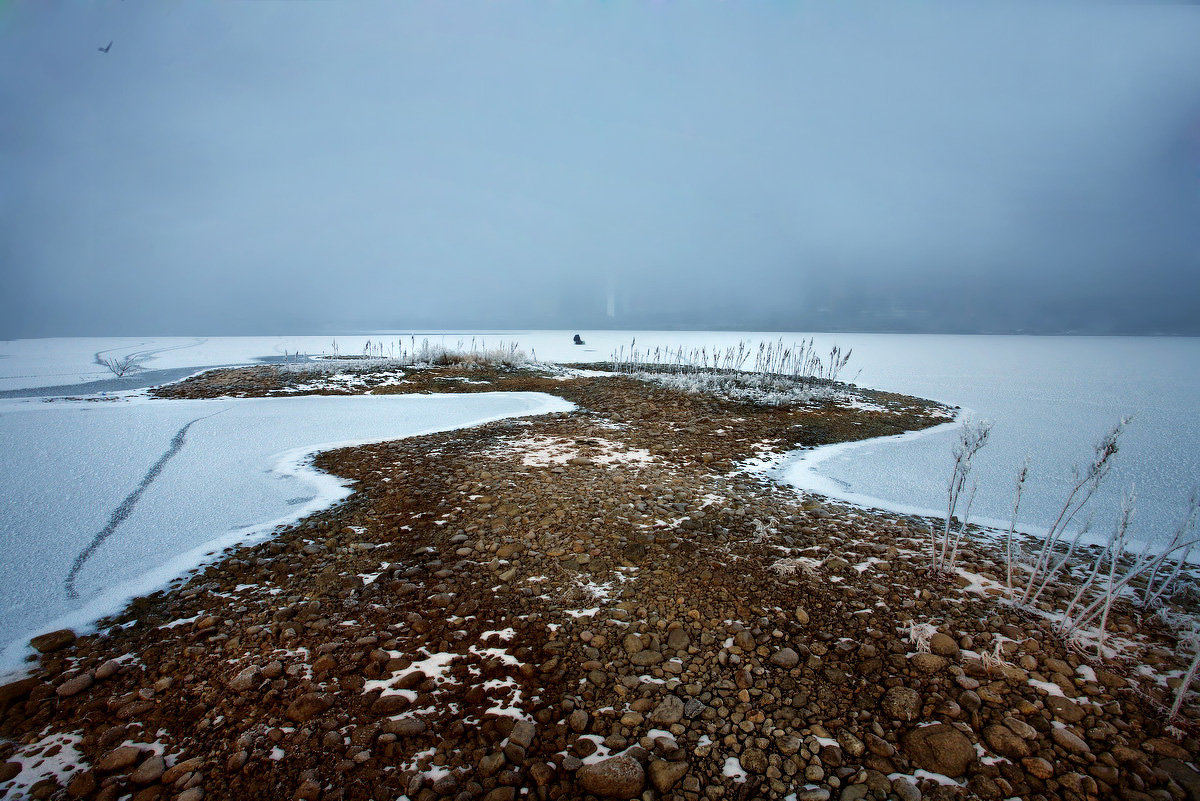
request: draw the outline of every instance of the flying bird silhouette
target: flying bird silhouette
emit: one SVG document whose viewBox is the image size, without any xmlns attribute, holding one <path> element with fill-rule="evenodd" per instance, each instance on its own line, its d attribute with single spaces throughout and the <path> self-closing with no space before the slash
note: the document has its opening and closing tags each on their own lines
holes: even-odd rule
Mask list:
<svg viewBox="0 0 1200 801">
<path fill-rule="evenodd" d="M 99 52 L 108 53 L 113 43 L 110 39 L 110 42 L 104 47 L 98 47 Z"/>
</svg>

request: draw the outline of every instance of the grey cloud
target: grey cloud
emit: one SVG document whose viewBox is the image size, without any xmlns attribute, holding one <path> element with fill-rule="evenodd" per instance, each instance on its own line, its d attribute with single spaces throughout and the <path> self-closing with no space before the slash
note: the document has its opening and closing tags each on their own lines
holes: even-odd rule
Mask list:
<svg viewBox="0 0 1200 801">
<path fill-rule="evenodd" d="M 128 2 L 94 7 L 14 6 L 0 45 L 0 169 L 0 255 L 10 289 L 0 301 L 0 336 L 123 333 L 234 333 L 420 326 L 617 326 L 1196 333 L 1200 251 L 1200 17 L 1192 6 L 1063 4 L 801 5 L 516 5 L 320 4 L 168 5 Z"/>
</svg>

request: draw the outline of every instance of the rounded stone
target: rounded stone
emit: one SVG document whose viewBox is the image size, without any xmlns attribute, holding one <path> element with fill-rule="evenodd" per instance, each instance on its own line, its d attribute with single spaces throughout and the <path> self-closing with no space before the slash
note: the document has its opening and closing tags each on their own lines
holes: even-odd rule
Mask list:
<svg viewBox="0 0 1200 801">
<path fill-rule="evenodd" d="M 913 721 L 919 716 L 921 708 L 921 697 L 915 690 L 902 686 L 897 686 L 889 689 L 885 694 L 881 702 L 881 711 L 891 719 L 907 722 Z"/>
<path fill-rule="evenodd" d="M 650 781 L 657 791 L 664 794 L 669 792 L 688 771 L 688 766 L 686 762 L 672 762 L 656 759 L 651 762 L 648 770 Z"/>
<path fill-rule="evenodd" d="M 992 751 L 1007 758 L 1015 760 L 1029 756 L 1029 749 L 1024 740 L 1006 726 L 1000 725 L 988 725 L 983 732 L 983 738 Z"/>
<path fill-rule="evenodd" d="M 95 763 L 95 767 L 99 770 L 108 772 L 121 770 L 132 766 L 140 756 L 142 750 L 133 746 L 122 746 L 116 748 L 104 755 Z"/>
<path fill-rule="evenodd" d="M 59 650 L 73 644 L 76 640 L 76 635 L 71 629 L 61 629 L 37 636 L 30 640 L 30 645 L 40 653 L 48 653 Z"/>
<path fill-rule="evenodd" d="M 595 763 L 582 766 L 576 773 L 576 778 L 585 791 L 604 798 L 630 798 L 640 794 L 645 784 L 645 771 L 636 759 L 626 755 L 617 755 Z"/>
<path fill-rule="evenodd" d="M 967 736 L 950 724 L 939 723 L 915 729 L 907 734 L 902 741 L 904 751 L 913 763 L 926 770 L 953 778 L 963 775 L 977 759 L 975 747 Z"/>
<path fill-rule="evenodd" d="M 156 781 L 162 776 L 166 769 L 165 761 L 162 756 L 155 755 L 148 758 L 134 771 L 129 776 L 130 780 L 137 784 L 149 784 Z"/>
<path fill-rule="evenodd" d="M 790 669 L 796 667 L 799 663 L 800 659 L 798 653 L 790 647 L 786 647 L 777 651 L 770 657 L 770 661 L 774 664 L 785 669 Z"/>
<path fill-rule="evenodd" d="M 1073 754 L 1079 754 L 1090 753 L 1090 748 L 1086 742 L 1070 731 L 1064 728 L 1054 728 L 1051 732 L 1051 736 L 1055 743 L 1067 751 Z"/>
</svg>

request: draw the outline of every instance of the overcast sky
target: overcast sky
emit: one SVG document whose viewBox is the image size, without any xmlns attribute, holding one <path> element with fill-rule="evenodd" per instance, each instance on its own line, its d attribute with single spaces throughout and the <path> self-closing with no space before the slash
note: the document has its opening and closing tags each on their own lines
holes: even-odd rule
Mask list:
<svg viewBox="0 0 1200 801">
<path fill-rule="evenodd" d="M 840 330 L 1200 333 L 1200 5 L 955 3 L 190 3 L 0 3 L 0 336 L 281 333 L 433 327 L 657 327 Z"/>
</svg>

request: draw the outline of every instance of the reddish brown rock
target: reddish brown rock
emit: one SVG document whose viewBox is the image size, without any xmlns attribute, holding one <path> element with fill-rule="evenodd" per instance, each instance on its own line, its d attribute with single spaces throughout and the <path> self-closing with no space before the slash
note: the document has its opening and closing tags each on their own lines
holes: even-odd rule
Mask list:
<svg viewBox="0 0 1200 801">
<path fill-rule="evenodd" d="M 912 762 L 923 769 L 955 778 L 964 775 L 970 766 L 976 762 L 977 756 L 974 746 L 968 737 L 952 725 L 940 723 L 911 730 L 903 739 L 902 743 L 905 753 Z"/>
<path fill-rule="evenodd" d="M 134 746 L 120 746 L 107 753 L 97 760 L 94 766 L 97 770 L 108 772 L 119 771 L 133 766 L 137 761 L 142 753 L 140 749 Z"/>
<path fill-rule="evenodd" d="M 604 798 L 630 798 L 640 794 L 645 784 L 645 773 L 640 763 L 632 757 L 625 755 L 620 755 L 607 758 L 596 763 L 585 765 L 577 771 L 576 778 L 585 791 Z"/>
<path fill-rule="evenodd" d="M 307 693 L 294 700 L 288 707 L 286 714 L 290 720 L 300 723 L 306 722 L 329 709 L 333 703 L 332 697 L 326 694 L 318 693 Z"/>
<path fill-rule="evenodd" d="M 48 653 L 60 650 L 76 642 L 76 635 L 71 629 L 62 629 L 34 637 L 30 640 L 30 644 L 33 648 L 41 653 Z"/>
</svg>

